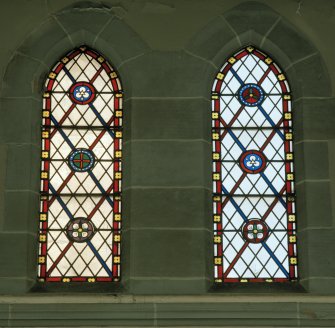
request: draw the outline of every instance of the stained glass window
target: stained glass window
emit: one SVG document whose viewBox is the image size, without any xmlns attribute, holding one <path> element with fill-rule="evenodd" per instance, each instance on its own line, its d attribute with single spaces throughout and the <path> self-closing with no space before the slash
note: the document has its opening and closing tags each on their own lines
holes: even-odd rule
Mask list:
<svg viewBox="0 0 335 328">
<path fill-rule="evenodd" d="M 83 46 L 69 53 L 54 66 L 47 79 L 43 99 L 42 122 L 42 151 L 39 232 L 39 280 L 50 282 L 75 282 L 118 281 L 120 277 L 121 204 L 122 110 L 122 89 L 118 75 L 104 57 L 88 47 Z"/>
<path fill-rule="evenodd" d="M 293 159 L 291 99 L 289 84 L 285 76 L 273 59 L 254 47 L 248 46 L 229 58 L 217 75 L 212 90 L 213 188 L 214 236 L 214 255 L 215 279 L 216 283 L 243 282 L 282 282 L 297 279 L 296 232 L 296 222 Z"/>
</svg>

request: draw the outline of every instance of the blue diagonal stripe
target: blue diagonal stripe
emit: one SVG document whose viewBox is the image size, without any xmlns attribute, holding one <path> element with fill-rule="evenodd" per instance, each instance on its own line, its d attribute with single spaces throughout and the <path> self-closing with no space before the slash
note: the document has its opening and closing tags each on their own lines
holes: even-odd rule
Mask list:
<svg viewBox="0 0 335 328">
<path fill-rule="evenodd" d="M 278 198 L 280 202 L 281 202 L 284 207 L 285 208 L 286 208 L 286 204 L 282 197 L 274 187 L 272 184 L 263 172 L 260 173 L 260 174 L 272 191 Z"/>
<path fill-rule="evenodd" d="M 289 274 L 285 268 L 284 268 L 282 264 L 271 250 L 268 245 L 264 242 L 261 243 L 263 247 L 264 247 L 271 257 L 279 267 L 285 275 L 288 279 L 289 278 Z"/>
<path fill-rule="evenodd" d="M 258 107 L 259 109 L 265 117 L 269 123 L 270 123 L 272 127 L 275 127 L 275 124 L 268 114 L 266 112 L 263 107 L 259 105 Z M 284 136 L 282 132 L 278 129 L 276 129 L 276 133 L 278 133 L 278 134 L 281 138 L 282 139 L 284 140 Z"/>
<path fill-rule="evenodd" d="M 107 195 L 105 190 L 104 189 L 101 185 L 99 181 L 92 172 L 93 171 L 88 171 L 89 174 L 93 181 L 94 181 L 101 192 L 102 194 L 106 194 L 106 199 L 113 208 L 113 204 L 114 205 L 112 200 L 110 199 L 109 195 Z"/>
<path fill-rule="evenodd" d="M 93 104 L 94 103 L 90 103 L 89 105 L 90 107 L 93 111 L 101 123 L 107 130 L 107 131 L 111 136 L 113 138 L 115 137 L 113 132 L 110 129 L 109 131 L 109 126 L 102 117 Z"/>
<path fill-rule="evenodd" d="M 100 255 L 91 242 L 92 241 L 87 241 L 88 246 L 90 247 L 92 251 L 95 255 L 108 274 L 110 276 L 112 276 L 113 275 L 111 271 L 108 267 L 107 265 Z"/>
<path fill-rule="evenodd" d="M 76 81 L 72 75 L 66 67 L 64 65 L 63 69 L 72 82 L 72 83 L 76 83 Z"/>
<path fill-rule="evenodd" d="M 75 148 L 75 147 L 72 143 L 68 137 L 60 127 L 59 129 L 57 129 L 62 136 L 71 148 L 73 151 Z M 53 123 L 57 126 L 59 126 L 59 125 L 56 119 L 51 115 L 51 119 Z"/>
<path fill-rule="evenodd" d="M 232 196 L 230 199 L 230 200 L 233 205 L 238 213 L 239 213 L 245 222 L 248 222 L 248 219 L 239 206 L 233 198 Z M 225 194 L 229 194 L 229 193 L 226 188 L 222 185 L 222 188 Z"/>
<path fill-rule="evenodd" d="M 112 276 L 112 273 L 100 255 L 91 242 L 90 240 L 86 241 L 88 245 L 91 249 L 95 255 L 106 271 L 109 275 L 110 276 Z M 52 192 L 56 197 L 61 206 L 66 213 L 69 217 L 71 221 L 74 219 L 71 213 L 68 209 L 66 205 L 63 201 L 59 195 L 57 195 L 56 191 L 49 182 L 49 187 Z"/>
<path fill-rule="evenodd" d="M 49 187 L 54 196 L 56 197 L 59 203 L 63 209 L 70 219 L 71 220 L 73 220 L 74 219 L 72 214 L 71 213 L 68 209 L 66 205 L 61 198 L 59 194 L 58 195 L 56 191 L 53 187 L 50 182 L 49 180 Z"/>
<path fill-rule="evenodd" d="M 238 81 L 241 85 L 244 85 L 244 82 L 239 76 L 233 68 L 230 69 L 230 70 L 234 76 Z"/>
<path fill-rule="evenodd" d="M 246 151 L 245 147 L 243 145 L 233 132 L 231 129 L 228 129 L 228 132 L 230 135 L 238 145 L 241 149 L 242 151 Z"/>
</svg>

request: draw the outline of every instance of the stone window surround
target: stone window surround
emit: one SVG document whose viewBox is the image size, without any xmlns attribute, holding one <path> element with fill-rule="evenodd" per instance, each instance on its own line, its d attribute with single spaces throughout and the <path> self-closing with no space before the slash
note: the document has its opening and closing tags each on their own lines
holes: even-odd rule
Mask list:
<svg viewBox="0 0 335 328">
<path fill-rule="evenodd" d="M 202 243 L 200 268 L 197 276 L 187 281 L 178 277 L 170 279 L 135 276 L 132 268 L 138 240 L 134 235 L 138 223 L 130 206 L 135 203 L 136 188 L 142 181 L 136 178 L 139 169 L 133 167 L 133 160 L 137 159 L 145 146 L 140 144 L 137 122 L 140 118 L 135 108 L 140 108 L 148 101 L 167 102 L 172 101 L 195 103 L 194 108 L 200 106 L 204 121 L 200 145 L 192 144 L 193 151 L 202 153 L 204 162 L 197 168 L 205 174 L 200 180 L 200 187 L 206 203 L 211 204 L 210 167 L 210 134 L 207 130 L 210 120 L 209 93 L 214 76 L 227 57 L 245 44 L 252 44 L 272 55 L 283 68 L 287 75 L 292 88 L 296 155 L 299 257 L 300 285 L 310 293 L 333 293 L 335 289 L 335 280 L 325 267 L 324 273 L 317 271 L 325 265 L 323 259 L 317 257 L 321 247 L 324 253 L 332 240 L 326 229 L 330 224 L 327 199 L 322 199 L 324 206 L 320 222 L 313 210 L 313 197 L 310 190 L 315 188 L 321 193 L 330 190 L 329 177 L 326 173 L 329 163 L 322 163 L 326 170 L 313 171 L 312 151 L 316 146 L 321 156 L 328 156 L 326 130 L 318 129 L 319 136 L 310 122 L 323 127 L 323 118 L 314 117 L 312 109 L 319 106 L 322 112 L 329 112 L 334 103 L 331 93 L 329 77 L 319 51 L 299 32 L 283 18 L 266 6 L 250 3 L 251 9 L 243 12 L 250 20 L 255 12 L 264 17 L 263 25 L 256 22 L 253 28 L 241 27 L 237 19 L 241 10 L 238 6 L 214 20 L 192 39 L 184 50 L 168 54 L 175 59 L 169 62 L 168 56 L 152 50 L 119 18 L 101 10 L 90 11 L 91 22 L 104 20 L 105 25 L 97 32 L 93 23 L 83 30 L 71 24 L 79 14 L 84 15 L 86 11 L 66 10 L 50 18 L 28 37 L 14 54 L 7 68 L 1 93 L 1 109 L 5 118 L 2 122 L 2 157 L 7 161 L 0 168 L 3 177 L 1 191 L 5 215 L 2 234 L 2 243 L 13 246 L 14 253 L 5 258 L 7 265 L 0 283 L 0 291 L 21 293 L 39 289 L 35 285 L 37 244 L 36 231 L 38 207 L 39 157 L 40 141 L 39 137 L 40 113 L 42 98 L 42 84 L 49 69 L 61 56 L 73 48 L 85 43 L 105 55 L 120 73 L 125 92 L 125 160 L 124 191 L 124 204 L 129 204 L 129 208 L 124 208 L 123 277 L 120 293 L 144 293 L 153 294 L 170 292 L 178 294 L 220 292 L 225 290 L 212 290 L 212 256 L 210 206 L 204 205 L 202 220 L 199 227 L 199 237 Z M 170 90 L 163 91 L 159 94 L 153 90 L 146 92 L 138 83 L 145 72 L 149 80 L 154 74 L 145 70 L 151 63 L 152 71 L 160 68 L 160 59 L 170 65 L 178 59 L 180 66 L 189 65 L 186 78 L 194 77 L 192 71 L 197 70 L 197 81 L 192 80 L 184 91 L 172 85 Z M 25 167 L 17 167 L 18 151 L 29 165 Z M 13 208 L 18 196 L 23 200 L 23 209 Z M 261 291 L 276 292 L 283 287 L 265 287 Z M 284 286 L 283 291 L 300 291 L 299 287 Z M 179 76 L 177 66 L 174 74 L 169 71 L 171 81 Z M 241 291 L 254 293 L 256 288 L 247 286 Z M 14 122 L 21 133 L 14 133 L 10 122 Z M 229 292 L 240 292 L 241 286 L 236 288 L 228 288 Z M 200 138 L 188 132 L 187 138 Z M 181 139 L 186 136 L 176 135 L 172 138 Z M 116 292 L 118 287 L 112 286 L 110 290 Z M 77 287 L 73 289 L 66 287 L 69 292 L 76 291 Z M 13 117 L 20 114 L 20 122 Z M 320 235 L 316 244 L 315 234 Z M 14 177 L 19 176 L 24 177 L 19 180 Z"/>
</svg>

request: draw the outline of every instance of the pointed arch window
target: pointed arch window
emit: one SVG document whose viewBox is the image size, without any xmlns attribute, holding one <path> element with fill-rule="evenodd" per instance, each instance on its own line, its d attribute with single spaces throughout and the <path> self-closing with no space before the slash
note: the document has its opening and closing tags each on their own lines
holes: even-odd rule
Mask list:
<svg viewBox="0 0 335 328">
<path fill-rule="evenodd" d="M 213 199 L 214 221 L 214 255 L 215 279 L 216 283 L 243 282 L 281 282 L 297 279 L 296 221 L 295 202 L 292 133 L 291 95 L 289 85 L 285 76 L 277 64 L 268 55 L 252 46 L 248 46 L 229 58 L 217 75 L 212 90 Z"/>
<path fill-rule="evenodd" d="M 122 114 L 122 89 L 118 74 L 103 56 L 85 45 L 72 51 L 60 60 L 53 68 L 46 81 L 43 99 L 42 122 L 42 150 L 39 233 L 39 280 L 50 282 L 76 282 L 118 281 L 120 277 L 121 200 Z"/>
</svg>

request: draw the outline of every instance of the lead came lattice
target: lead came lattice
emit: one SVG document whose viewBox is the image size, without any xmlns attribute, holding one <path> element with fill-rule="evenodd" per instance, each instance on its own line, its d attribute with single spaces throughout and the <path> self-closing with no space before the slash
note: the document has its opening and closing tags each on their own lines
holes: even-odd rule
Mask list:
<svg viewBox="0 0 335 328">
<path fill-rule="evenodd" d="M 289 86 L 285 76 L 269 56 L 250 45 L 229 58 L 217 75 L 212 92 L 213 166 L 213 200 L 214 222 L 214 253 L 215 279 L 216 283 L 229 282 L 281 282 L 297 279 L 296 228 L 292 133 L 291 98 Z"/>
<path fill-rule="evenodd" d="M 101 55 L 85 46 L 72 51 L 53 67 L 46 82 L 44 96 L 42 134 L 42 153 L 39 249 L 39 280 L 50 282 L 74 282 L 119 281 L 120 277 L 121 206 L 122 108 L 122 89 L 117 73 Z"/>
</svg>

